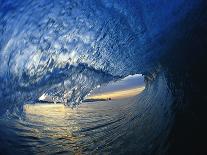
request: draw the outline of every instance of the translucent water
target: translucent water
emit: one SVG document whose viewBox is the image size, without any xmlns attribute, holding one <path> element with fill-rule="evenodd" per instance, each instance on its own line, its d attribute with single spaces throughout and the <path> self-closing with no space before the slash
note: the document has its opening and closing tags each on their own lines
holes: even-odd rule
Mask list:
<svg viewBox="0 0 207 155">
<path fill-rule="evenodd" d="M 205 0 L 196 0 L 192 1 L 180 0 L 167 1 L 161 0 L 119 0 L 115 1 L 107 0 L 26 0 L 0 0 L 0 138 L 0 154 L 67 154 L 71 153 L 102 154 L 154 154 L 152 153 L 165 154 L 169 141 L 174 142 L 174 137 L 167 140 L 174 120 L 174 115 L 177 115 L 177 107 L 183 105 L 187 102 L 198 102 L 197 98 L 193 100 L 190 90 L 197 94 L 206 91 L 199 91 L 204 82 L 193 75 L 200 75 L 205 69 L 206 35 L 206 9 Z M 65 92 L 68 92 L 65 104 L 72 107 L 78 105 L 95 87 L 135 74 L 143 74 L 147 83 L 145 91 L 137 97 L 119 101 L 86 103 L 72 110 L 60 105 L 52 105 L 32 106 L 23 104 L 35 102 L 44 93 L 64 99 Z M 200 122 L 204 122 L 200 111 L 190 113 L 199 106 L 192 106 L 190 111 L 186 110 L 187 116 L 193 114 L 192 118 L 196 118 L 193 125 L 189 123 L 190 129 L 197 125 L 197 119 L 201 117 Z M 199 133 L 200 129 L 192 130 L 186 137 L 190 137 L 192 133 Z M 201 103 L 205 103 L 206 99 L 205 93 L 202 97 Z M 192 78 L 196 86 L 200 82 L 199 87 L 193 87 Z M 184 118 L 178 125 L 186 123 Z M 180 130 L 185 134 L 188 129 Z M 200 144 L 195 141 L 192 146 Z M 201 111 L 206 108 L 200 106 Z M 175 143 L 180 144 L 178 138 Z M 198 117 L 193 117 L 196 112 Z M 201 6 L 202 10 L 198 11 Z"/>
</svg>

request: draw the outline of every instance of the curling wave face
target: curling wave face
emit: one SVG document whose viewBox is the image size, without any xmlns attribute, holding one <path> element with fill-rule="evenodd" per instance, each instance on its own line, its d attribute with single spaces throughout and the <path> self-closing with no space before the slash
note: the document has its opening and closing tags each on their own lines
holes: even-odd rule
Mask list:
<svg viewBox="0 0 207 155">
<path fill-rule="evenodd" d="M 176 1 L 170 2 L 171 4 L 160 3 L 140 1 L 124 1 L 112 2 L 104 0 L 102 1 L 69 1 L 61 0 L 57 2 L 49 1 L 30 1 L 24 2 L 20 0 L 4 0 L 0 2 L 0 30 L 1 34 L 0 41 L 0 78 L 1 82 L 0 87 L 0 95 L 2 106 L 6 109 L 13 107 L 6 103 L 17 104 L 24 103 L 29 100 L 35 100 L 45 92 L 52 95 L 56 92 L 60 97 L 63 96 L 65 91 L 71 91 L 71 95 L 67 99 L 67 104 L 78 104 L 91 89 L 100 84 L 136 73 L 146 73 L 156 68 L 157 60 L 165 50 L 167 45 L 159 42 L 162 35 L 168 33 L 169 29 L 176 25 L 191 9 L 199 4 L 199 1 L 194 2 Z M 182 13 L 175 11 L 182 6 Z M 155 6 L 150 9 L 149 6 Z M 172 7 L 167 8 L 168 5 Z"/>
<path fill-rule="evenodd" d="M 200 75 L 199 69 L 204 75 L 206 63 L 206 55 L 207 13 L 205 0 L 196 0 L 192 1 L 180 0 L 167 1 L 161 0 L 121 0 L 112 2 L 108 0 L 73 0 L 61 0 L 57 1 L 45 0 L 29 0 L 25 1 L 19 0 L 0 0 L 0 113 L 8 118 L 15 117 L 22 119 L 21 114 L 24 103 L 35 101 L 44 93 L 64 97 L 65 92 L 70 92 L 67 98 L 67 105 L 77 105 L 93 89 L 98 85 L 119 79 L 134 74 L 141 74 L 145 76 L 146 87 L 143 93 L 131 102 L 131 108 L 126 109 L 127 119 L 116 122 L 103 122 L 99 129 L 110 127 L 113 133 L 108 140 L 103 138 L 103 146 L 116 142 L 110 150 L 105 152 L 116 153 L 123 148 L 123 153 L 135 153 L 130 150 L 146 154 L 166 154 L 166 149 L 170 148 L 171 154 L 191 154 L 203 154 L 205 146 L 200 139 L 206 140 L 205 135 L 207 129 L 202 125 L 206 120 L 206 108 L 205 77 Z M 0 139 L 8 146 L 4 136 L 9 130 L 0 127 L 1 132 Z M 86 152 L 101 151 L 108 147 L 87 149 Z M 87 129 L 76 132 L 88 132 Z M 113 116 L 117 111 L 108 114 Z M 134 142 L 129 140 L 135 136 Z M 95 134 L 92 129 L 90 135 Z M 118 140 L 113 137 L 120 136 Z M 15 115 L 20 109 L 20 114 Z M 22 124 L 27 126 L 27 121 Z M 104 129 L 103 133 L 109 134 Z M 87 145 L 86 149 L 92 147 Z M 121 118 L 117 115 L 116 119 Z M 14 138 L 7 136 L 6 138 Z"/>
</svg>

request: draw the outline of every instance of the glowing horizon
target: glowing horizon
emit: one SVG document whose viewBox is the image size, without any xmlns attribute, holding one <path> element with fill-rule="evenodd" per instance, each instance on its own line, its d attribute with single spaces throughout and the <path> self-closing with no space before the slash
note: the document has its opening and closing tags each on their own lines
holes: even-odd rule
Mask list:
<svg viewBox="0 0 207 155">
<path fill-rule="evenodd" d="M 114 99 L 120 99 L 134 96 L 142 92 L 145 88 L 143 85 L 142 87 L 138 87 L 130 89 L 121 90 L 109 92 L 103 93 L 92 95 L 87 97 L 87 99 L 105 99 L 109 98 Z"/>
</svg>

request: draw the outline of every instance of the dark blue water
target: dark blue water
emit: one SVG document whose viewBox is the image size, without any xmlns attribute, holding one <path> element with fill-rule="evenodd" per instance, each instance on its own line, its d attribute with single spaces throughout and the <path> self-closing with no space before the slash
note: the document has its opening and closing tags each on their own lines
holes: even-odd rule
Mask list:
<svg viewBox="0 0 207 155">
<path fill-rule="evenodd" d="M 0 154 L 53 154 L 60 153 L 67 154 L 71 153 L 102 154 L 195 154 L 206 154 L 206 129 L 205 125 L 206 119 L 206 81 L 207 17 L 207 0 L 173 0 L 169 1 L 161 0 L 119 0 L 115 1 L 107 0 L 25 0 L 0 0 L 0 130 Z M 40 96 L 44 93 L 64 99 L 65 92 L 69 94 L 64 101 L 66 106 L 76 107 L 95 87 L 135 74 L 143 74 L 145 78 L 146 88 L 144 92 L 135 98 L 126 101 L 83 104 L 77 109 L 72 110 L 68 108 L 44 110 L 33 107 L 29 107 L 30 111 L 38 111 L 34 113 L 25 112 L 24 107 L 25 103 L 35 103 Z"/>
<path fill-rule="evenodd" d="M 159 69 L 160 59 L 168 50 L 176 40 L 183 36 L 178 34 L 175 38 L 172 29 L 180 33 L 179 24 L 188 13 L 197 8 L 202 2 L 196 1 L 187 2 L 184 0 L 177 0 L 166 3 L 157 0 L 146 2 L 143 0 L 138 1 L 134 0 L 127 1 L 123 0 L 112 2 L 107 0 L 97 1 L 92 0 L 88 1 L 66 0 L 55 1 L 45 0 L 34 1 L 30 0 L 24 2 L 20 0 L 0 0 L 0 59 L 1 63 L 0 68 L 0 84 L 1 111 L 11 110 L 14 105 L 21 107 L 22 103 L 29 101 L 34 101 L 44 93 L 52 95 L 56 94 L 60 97 L 63 97 L 65 91 L 71 94 L 67 99 L 67 105 L 76 105 L 94 88 L 98 85 L 119 79 L 129 75 L 153 73 L 155 69 Z M 182 12 L 178 10 L 182 7 Z M 191 25 L 189 27 L 186 31 L 190 29 Z"/>
<path fill-rule="evenodd" d="M 0 120 L 0 127 L 1 153 L 10 154 L 118 154 L 135 153 L 138 151 L 142 154 L 147 152 L 152 153 L 160 143 L 159 141 L 164 139 L 164 134 L 166 137 L 166 129 L 170 126 L 171 113 L 169 109 L 170 105 L 164 104 L 164 100 L 159 100 L 160 104 L 153 105 L 152 102 L 143 101 L 143 92 L 137 96 L 115 101 L 111 101 L 84 103 L 77 107 L 72 109 L 61 104 L 26 104 L 24 107 L 24 113 L 21 117 L 13 114 Z M 161 87 L 166 90 L 163 92 L 167 98 L 171 98 L 170 92 L 165 85 Z M 163 91 L 162 89 L 156 88 L 160 91 Z M 148 100 L 152 100 L 149 97 Z"/>
</svg>

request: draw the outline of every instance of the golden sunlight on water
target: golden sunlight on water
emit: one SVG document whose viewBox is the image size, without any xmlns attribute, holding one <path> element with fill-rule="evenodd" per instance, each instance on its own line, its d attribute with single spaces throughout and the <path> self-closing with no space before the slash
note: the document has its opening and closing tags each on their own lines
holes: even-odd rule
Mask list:
<svg viewBox="0 0 207 155">
<path fill-rule="evenodd" d="M 46 104 L 38 103 L 35 104 L 26 104 L 24 105 L 24 109 L 26 121 L 28 125 L 27 129 L 31 128 L 30 132 L 25 132 L 21 135 L 24 136 L 35 137 L 39 139 L 44 141 L 45 137 L 47 139 L 54 139 L 49 143 L 55 148 L 53 148 L 50 153 L 50 149 L 48 149 L 47 153 L 49 154 L 55 151 L 54 150 L 54 149 L 59 150 L 69 151 L 73 150 L 77 153 L 80 152 L 80 148 L 77 148 L 75 144 L 79 140 L 80 136 L 77 136 L 73 134 L 74 131 L 78 131 L 80 129 L 80 125 L 78 124 L 76 119 L 72 118 L 76 116 L 77 109 L 72 109 L 68 107 L 67 107 L 63 104 L 56 104 L 50 103 Z M 44 152 L 46 148 L 40 146 L 38 151 L 43 151 Z M 53 143 L 57 143 L 57 146 L 56 148 Z M 70 142 L 69 146 L 65 143 Z M 58 145 L 60 143 L 62 143 L 62 145 Z M 65 147 L 66 144 L 69 147 Z"/>
<path fill-rule="evenodd" d="M 65 104 L 54 104 L 50 103 L 52 104 L 28 104 L 24 105 L 24 111 L 28 114 L 35 114 L 49 116 L 55 116 L 59 115 L 60 116 L 64 116 L 66 111 L 66 109 L 64 105 Z"/>
<path fill-rule="evenodd" d="M 74 110 L 68 107 L 67 107 L 63 104 L 57 104 L 49 103 L 47 104 L 38 103 L 34 104 L 25 104 L 24 107 L 24 111 L 26 115 L 26 117 L 30 122 L 41 123 L 45 125 L 55 125 L 59 126 L 64 125 L 65 121 L 65 119 L 71 116 L 71 115 L 75 115 L 76 111 L 74 108 Z"/>
<path fill-rule="evenodd" d="M 100 101 L 83 103 L 76 108 L 71 108 L 64 105 L 60 103 L 56 104 L 52 103 L 47 103 L 25 104 L 24 106 L 25 118 L 23 123 L 16 124 L 16 128 L 23 129 L 24 132 L 20 132 L 18 133 L 21 137 L 28 138 L 28 145 L 33 145 L 34 141 L 38 140 L 38 142 L 34 145 L 39 148 L 36 150 L 35 154 L 40 154 L 43 152 L 47 151 L 46 155 L 47 154 L 51 154 L 63 152 L 63 153 L 70 152 L 69 154 L 81 154 L 84 152 L 96 151 L 99 147 L 103 146 L 106 150 L 109 146 L 105 146 L 105 140 L 112 142 L 117 134 L 121 135 L 123 131 L 120 132 L 121 128 L 117 128 L 130 119 L 127 115 L 129 110 L 134 106 L 133 101 L 135 98 L 129 96 L 135 96 L 142 91 L 145 87 L 137 89 L 121 90 L 111 93 L 105 93 L 96 97 L 111 97 L 113 101 L 106 101 L 102 102 Z M 112 135 L 108 135 L 108 131 L 110 131 Z M 47 146 L 42 144 L 47 143 Z M 123 96 L 128 98 L 124 99 Z M 31 137 L 33 139 L 30 141 Z"/>
<path fill-rule="evenodd" d="M 129 108 L 131 104 L 134 96 L 140 93 L 144 90 L 144 87 L 137 87 L 129 89 L 122 90 L 118 90 L 111 92 L 107 92 L 96 94 L 90 97 L 91 99 L 102 98 L 110 98 L 113 100 L 111 101 L 84 103 L 76 108 L 72 108 L 68 107 L 61 103 L 56 104 L 52 103 L 46 103 L 26 104 L 24 105 L 25 119 L 24 127 L 22 127 L 22 124 L 18 124 L 18 128 L 24 128 L 30 132 L 25 132 L 19 133 L 23 137 L 27 137 L 29 138 L 34 137 L 34 139 L 38 139 L 40 143 L 38 147 L 37 154 L 38 154 L 47 150 L 47 154 L 51 154 L 54 153 L 54 150 L 58 152 L 69 152 L 77 154 L 81 154 L 83 150 L 86 151 L 85 149 L 94 150 L 97 146 L 101 145 L 101 142 L 95 145 L 94 144 L 95 141 L 106 134 L 107 134 L 109 128 L 115 128 L 123 123 L 120 118 L 125 118 L 127 112 L 123 113 Z M 44 145 L 40 144 L 46 141 L 49 143 L 48 146 L 53 146 L 53 149 L 47 148 L 46 149 Z M 113 137 L 108 136 L 107 139 L 113 139 Z M 33 143 L 31 141 L 31 146 Z"/>
</svg>

